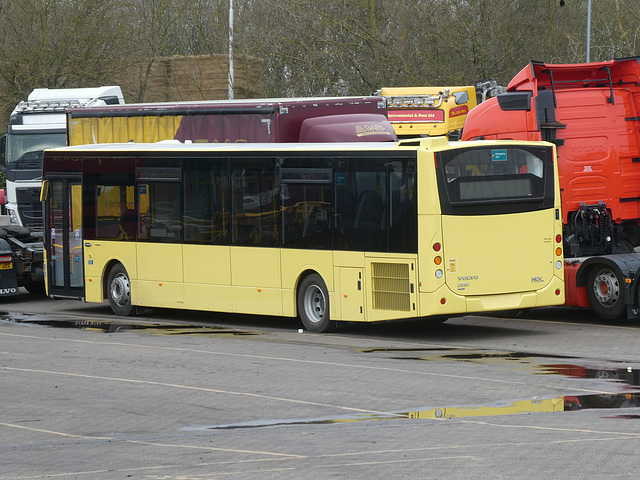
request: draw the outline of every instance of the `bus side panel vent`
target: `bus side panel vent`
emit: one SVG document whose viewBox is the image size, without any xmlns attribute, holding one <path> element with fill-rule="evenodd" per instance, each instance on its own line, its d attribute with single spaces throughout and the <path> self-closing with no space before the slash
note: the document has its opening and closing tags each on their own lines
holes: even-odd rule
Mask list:
<svg viewBox="0 0 640 480">
<path fill-rule="evenodd" d="M 410 311 L 411 307 L 411 289 L 408 264 L 382 263 L 372 263 L 373 309 L 382 310 L 405 311 Z"/>
</svg>

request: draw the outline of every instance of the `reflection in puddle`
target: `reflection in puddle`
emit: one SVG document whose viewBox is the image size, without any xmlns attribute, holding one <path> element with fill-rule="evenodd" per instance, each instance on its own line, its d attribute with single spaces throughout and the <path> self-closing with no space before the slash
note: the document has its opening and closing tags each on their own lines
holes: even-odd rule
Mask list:
<svg viewBox="0 0 640 480">
<path fill-rule="evenodd" d="M 127 331 L 144 331 L 154 335 L 182 335 L 205 336 L 237 336 L 258 335 L 262 334 L 261 332 L 245 330 L 230 329 L 214 326 L 200 326 L 176 324 L 108 322 L 98 321 L 82 321 L 51 319 L 41 317 L 37 315 L 10 313 L 2 313 L 0 317 L 0 323 L 18 324 L 25 326 L 42 326 L 100 331 L 104 333 L 117 333 Z"/>
<path fill-rule="evenodd" d="M 498 405 L 467 407 L 458 407 L 436 408 L 422 411 L 408 412 L 401 414 L 409 418 L 421 419 L 434 418 L 475 417 L 482 416 L 508 415 L 522 413 L 545 412 L 553 412 L 564 411 L 564 397 L 547 399 L 539 399 L 516 401 L 507 405 Z"/>
<path fill-rule="evenodd" d="M 324 425 L 371 421 L 408 420 L 440 420 L 458 418 L 499 416 L 529 413 L 552 413 L 577 410 L 590 407 L 584 406 L 593 395 L 588 396 L 572 397 L 568 396 L 552 398 L 515 401 L 510 403 L 484 405 L 478 406 L 459 406 L 418 409 L 414 411 L 396 412 L 391 412 L 387 414 L 346 416 L 297 419 L 258 420 L 231 424 L 186 427 L 184 430 L 227 430 L 316 424 Z M 640 415 L 618 415 L 602 418 L 621 419 L 640 419 Z M 631 401 L 627 406 L 638 406 L 637 398 L 633 397 L 635 404 Z M 622 404 L 615 408 L 623 408 Z"/>
<path fill-rule="evenodd" d="M 574 378 L 599 380 L 614 391 L 588 395 L 559 397 L 563 399 L 564 411 L 592 408 L 623 408 L 640 406 L 640 397 L 635 393 L 640 392 L 640 370 L 636 371 L 631 367 L 618 368 L 616 363 L 610 361 L 608 366 L 596 367 L 563 362 L 570 360 L 579 360 L 574 357 L 558 355 L 536 354 L 522 352 L 482 350 L 463 348 L 377 348 L 361 350 L 362 353 L 384 353 L 389 354 L 388 358 L 402 360 L 441 362 L 447 361 L 486 364 L 511 368 L 515 367 L 534 375 L 558 375 Z M 543 360 L 560 360 L 564 363 L 547 363 Z M 430 411 L 422 418 L 433 418 Z M 449 416 L 443 413 L 442 418 Z"/>
</svg>

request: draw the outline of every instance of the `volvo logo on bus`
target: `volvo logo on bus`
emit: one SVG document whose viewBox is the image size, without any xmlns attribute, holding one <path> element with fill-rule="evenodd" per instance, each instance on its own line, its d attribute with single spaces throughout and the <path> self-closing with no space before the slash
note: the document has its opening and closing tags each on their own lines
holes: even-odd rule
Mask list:
<svg viewBox="0 0 640 480">
<path fill-rule="evenodd" d="M 470 276 L 458 276 L 458 280 L 461 281 L 478 280 L 478 276 L 476 275 L 472 275 Z"/>
</svg>

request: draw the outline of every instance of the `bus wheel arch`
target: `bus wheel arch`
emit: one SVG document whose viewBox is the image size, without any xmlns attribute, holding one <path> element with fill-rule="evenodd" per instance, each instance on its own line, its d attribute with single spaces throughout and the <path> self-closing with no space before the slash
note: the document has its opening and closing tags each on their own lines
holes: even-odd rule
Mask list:
<svg viewBox="0 0 640 480">
<path fill-rule="evenodd" d="M 606 320 L 613 321 L 621 319 L 624 315 L 626 311 L 626 299 L 624 279 L 620 272 L 608 265 L 597 263 L 590 267 L 587 273 L 587 292 L 590 304 L 594 312 L 600 317 Z"/>
<path fill-rule="evenodd" d="M 130 316 L 135 314 L 135 309 L 131 302 L 131 285 L 130 278 L 124 266 L 118 262 L 114 262 L 108 270 L 107 281 L 104 287 L 105 295 L 109 302 L 111 308 L 116 315 L 121 316 Z"/>
<path fill-rule="evenodd" d="M 303 325 L 309 332 L 320 333 L 333 331 L 336 327 L 337 323 L 330 319 L 330 302 L 328 290 L 322 277 L 314 271 L 307 271 L 301 277 L 297 287 L 296 295 L 298 315 Z"/>
</svg>

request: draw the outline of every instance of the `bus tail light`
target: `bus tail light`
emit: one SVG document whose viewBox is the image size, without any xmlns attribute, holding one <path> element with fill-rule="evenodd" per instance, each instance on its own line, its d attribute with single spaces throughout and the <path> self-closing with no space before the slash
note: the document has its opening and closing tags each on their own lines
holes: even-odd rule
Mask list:
<svg viewBox="0 0 640 480">
<path fill-rule="evenodd" d="M 439 252 L 441 249 L 442 248 L 440 243 L 438 242 L 437 242 L 433 244 L 433 250 L 437 252 Z"/>
</svg>

